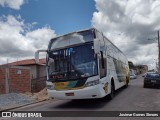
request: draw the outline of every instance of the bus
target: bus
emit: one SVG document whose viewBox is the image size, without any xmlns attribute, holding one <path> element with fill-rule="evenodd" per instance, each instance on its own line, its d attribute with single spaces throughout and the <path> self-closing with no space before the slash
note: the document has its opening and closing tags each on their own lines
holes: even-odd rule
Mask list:
<svg viewBox="0 0 160 120">
<path fill-rule="evenodd" d="M 128 86 L 129 81 L 130 77 L 129 70 L 128 61 L 126 57 L 111 41 L 95 28 L 88 29 L 70 33 L 51 39 L 47 50 L 40 50 L 36 51 L 35 55 L 35 59 L 38 64 L 39 60 L 39 52 L 46 52 L 46 65 L 47 79 L 46 84 L 49 98 L 64 99 L 81 99 L 102 98 L 106 98 L 105 96 L 109 96 L 107 98 L 112 99 L 116 90 L 124 86 Z"/>
</svg>

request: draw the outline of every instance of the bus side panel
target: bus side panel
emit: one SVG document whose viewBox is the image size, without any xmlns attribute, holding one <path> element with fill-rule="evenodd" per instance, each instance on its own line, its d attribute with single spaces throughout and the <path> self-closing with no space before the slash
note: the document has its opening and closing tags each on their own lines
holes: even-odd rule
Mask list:
<svg viewBox="0 0 160 120">
<path fill-rule="evenodd" d="M 129 70 L 128 67 L 128 63 L 127 59 L 118 48 L 115 47 L 111 42 L 106 39 L 105 38 L 105 42 L 107 46 L 107 67 L 108 65 L 107 69 L 108 75 L 111 80 L 113 78 L 114 79 L 115 89 L 115 90 L 125 85 L 126 84 L 126 80 L 128 77 Z"/>
</svg>

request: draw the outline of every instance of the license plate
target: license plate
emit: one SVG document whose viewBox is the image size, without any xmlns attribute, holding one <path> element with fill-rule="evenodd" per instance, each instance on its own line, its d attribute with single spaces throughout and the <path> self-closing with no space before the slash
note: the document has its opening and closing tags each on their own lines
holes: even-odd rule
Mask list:
<svg viewBox="0 0 160 120">
<path fill-rule="evenodd" d="M 156 83 L 156 80 L 151 80 L 152 83 Z"/>
<path fill-rule="evenodd" d="M 74 96 L 74 93 L 65 93 L 66 96 Z"/>
</svg>

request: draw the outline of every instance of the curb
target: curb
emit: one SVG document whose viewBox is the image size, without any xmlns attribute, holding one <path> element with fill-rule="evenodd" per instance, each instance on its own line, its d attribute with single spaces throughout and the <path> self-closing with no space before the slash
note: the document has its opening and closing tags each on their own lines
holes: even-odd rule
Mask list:
<svg viewBox="0 0 160 120">
<path fill-rule="evenodd" d="M 0 110 L 0 112 L 8 111 L 11 110 L 23 107 L 34 104 L 42 102 L 49 100 L 50 99 L 43 99 L 45 100 L 40 100 L 35 102 L 22 105 L 21 105 L 14 107 Z"/>
</svg>

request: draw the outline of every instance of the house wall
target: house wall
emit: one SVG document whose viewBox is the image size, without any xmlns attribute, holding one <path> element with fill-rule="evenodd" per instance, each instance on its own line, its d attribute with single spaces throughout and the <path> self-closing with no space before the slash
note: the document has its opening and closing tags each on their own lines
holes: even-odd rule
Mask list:
<svg viewBox="0 0 160 120">
<path fill-rule="evenodd" d="M 31 76 L 31 92 L 38 92 L 43 89 L 45 88 L 46 84 L 46 66 L 44 65 L 38 65 L 34 64 L 36 65 L 28 65 L 26 66 L 30 68 Z"/>
<path fill-rule="evenodd" d="M 30 67 L 31 73 L 31 79 L 36 79 L 37 78 L 46 76 L 46 66 L 44 65 L 27 65 L 27 67 Z"/>
<path fill-rule="evenodd" d="M 43 77 L 46 76 L 46 66 L 41 65 L 41 67 L 40 65 L 38 71 L 39 69 L 39 77 Z"/>
<path fill-rule="evenodd" d="M 16 92 L 20 93 L 27 92 L 31 92 L 31 81 L 30 72 L 30 68 L 18 66 L 9 66 L 7 67 L 0 67 L 0 72 L 2 72 L 2 74 L 0 74 L 0 84 L 1 82 L 3 86 L 0 89 L 0 93 L 3 94 L 10 92 Z M 7 82 L 8 84 L 5 83 Z"/>
<path fill-rule="evenodd" d="M 30 69 L 28 68 L 19 67 L 15 68 L 14 67 L 9 69 L 9 73 L 10 81 L 9 80 L 10 84 L 10 92 L 23 92 L 21 93 L 26 92 L 30 92 Z"/>
<path fill-rule="evenodd" d="M 42 65 L 38 65 L 36 66 L 37 70 L 37 78 L 35 78 L 31 80 L 32 82 L 32 92 L 38 92 L 46 87 L 46 78 L 47 80 L 46 75 L 46 66 Z"/>
<path fill-rule="evenodd" d="M 30 67 L 31 71 L 31 78 L 34 79 L 38 77 L 37 74 L 37 65 L 31 65 L 26 67 Z"/>
<path fill-rule="evenodd" d="M 9 66 L 9 68 L 6 66 L 0 66 L 0 94 L 3 94 L 11 92 L 21 92 L 19 93 L 28 92 L 38 92 L 43 89 L 46 85 L 46 66 L 40 65 L 28 65 L 27 67 L 21 66 Z"/>
<path fill-rule="evenodd" d="M 0 94 L 4 94 L 5 92 L 5 76 L 6 78 L 5 74 L 6 74 L 5 68 L 1 67 L 0 68 Z"/>
</svg>

